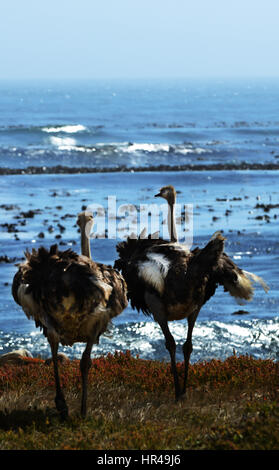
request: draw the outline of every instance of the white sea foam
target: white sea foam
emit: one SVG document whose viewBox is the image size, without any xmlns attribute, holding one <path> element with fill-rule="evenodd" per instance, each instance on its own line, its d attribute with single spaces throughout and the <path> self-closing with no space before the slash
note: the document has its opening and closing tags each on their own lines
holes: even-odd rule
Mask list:
<svg viewBox="0 0 279 470">
<path fill-rule="evenodd" d="M 121 144 L 117 144 L 120 149 L 124 152 L 130 153 L 143 152 L 172 152 L 182 154 L 184 155 L 189 154 L 193 154 L 212 153 L 212 150 L 205 149 L 197 147 L 190 146 L 186 146 L 182 144 L 171 145 L 164 143 L 136 143 L 128 144 L 123 143 Z"/>
<path fill-rule="evenodd" d="M 71 150 L 75 148 L 76 142 L 74 138 L 67 137 L 63 137 L 51 136 L 50 139 L 51 144 L 58 147 L 61 150 Z"/>
<path fill-rule="evenodd" d="M 175 149 L 175 153 L 183 154 L 184 155 L 193 153 L 194 154 L 198 154 L 208 153 L 212 153 L 212 150 L 208 149 L 198 148 L 191 148 L 180 146 L 176 146 Z"/>
<path fill-rule="evenodd" d="M 232 322 L 210 321 L 197 321 L 195 327 L 193 335 L 193 352 L 191 356 L 191 363 L 203 360 L 219 359 L 224 360 L 233 354 L 242 355 L 248 354 L 257 358 L 278 360 L 278 327 L 279 317 L 271 319 L 236 320 Z M 169 354 L 165 347 L 164 338 L 160 327 L 155 321 L 145 321 L 122 323 L 119 317 L 119 323 L 115 320 L 113 327 L 114 334 L 111 338 L 101 337 L 100 344 L 95 346 L 91 354 L 95 357 L 119 350 L 125 352 L 128 348 L 134 356 L 138 354 L 141 358 L 150 359 L 150 358 L 169 361 Z M 50 354 L 48 342 L 41 332 L 36 331 L 31 333 L 32 341 L 30 341 L 30 334 L 7 333 L 0 331 L 0 350 L 5 353 L 12 349 L 27 348 L 34 357 L 39 354 L 43 357 Z M 187 326 L 185 322 L 171 322 L 169 326 L 177 344 L 177 361 L 183 361 L 182 345 L 185 341 L 187 333 Z M 77 343 L 72 347 L 64 347 L 60 349 L 70 357 L 81 357 L 84 347 L 81 343 Z"/>
<path fill-rule="evenodd" d="M 144 143 L 132 143 L 134 144 L 129 144 L 127 148 L 123 147 L 123 151 L 130 152 L 144 151 L 145 152 L 160 152 L 158 151 L 168 152 L 170 148 L 171 147 L 167 144 L 162 144 Z"/>
<path fill-rule="evenodd" d="M 78 145 L 74 138 L 65 136 L 66 137 L 51 135 L 50 140 L 51 144 L 59 148 L 59 150 L 74 151 L 86 153 L 99 152 L 103 155 L 118 154 L 140 155 L 142 153 L 171 153 L 184 155 L 193 154 L 212 153 L 212 151 L 201 148 L 196 148 L 191 146 L 187 147 L 182 144 L 172 145 L 164 143 L 140 143 L 118 142 L 111 142 L 107 143 L 99 142 L 93 145 L 95 146 Z M 47 132 L 51 133 L 51 128 L 47 128 Z M 58 129 L 54 132 L 60 132 Z M 70 127 L 69 125 L 64 127 Z"/>
</svg>

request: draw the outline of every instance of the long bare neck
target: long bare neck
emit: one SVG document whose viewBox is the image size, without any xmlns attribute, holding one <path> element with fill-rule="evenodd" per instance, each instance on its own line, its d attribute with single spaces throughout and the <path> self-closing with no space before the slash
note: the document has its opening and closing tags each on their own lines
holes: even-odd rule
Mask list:
<svg viewBox="0 0 279 470">
<path fill-rule="evenodd" d="M 85 228 L 86 227 L 81 227 L 81 251 L 82 255 L 86 256 L 91 259 L 91 253 L 90 242 L 90 238 L 86 235 Z"/>
<path fill-rule="evenodd" d="M 169 235 L 172 242 L 177 242 L 178 238 L 177 237 L 176 225 L 175 220 L 175 202 L 171 203 L 168 203 L 168 219 Z"/>
</svg>

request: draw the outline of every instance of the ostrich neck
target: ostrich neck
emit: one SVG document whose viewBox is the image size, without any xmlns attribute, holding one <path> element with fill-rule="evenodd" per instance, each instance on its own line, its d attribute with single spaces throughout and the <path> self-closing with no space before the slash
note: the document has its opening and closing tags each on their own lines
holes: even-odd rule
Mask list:
<svg viewBox="0 0 279 470">
<path fill-rule="evenodd" d="M 177 235 L 175 219 L 174 213 L 175 209 L 175 203 L 169 203 L 168 208 L 168 222 L 169 232 L 170 238 L 172 242 L 177 242 Z"/>
<path fill-rule="evenodd" d="M 86 256 L 91 259 L 90 238 L 86 235 L 85 230 L 86 229 L 81 229 L 81 251 L 82 255 Z"/>
</svg>

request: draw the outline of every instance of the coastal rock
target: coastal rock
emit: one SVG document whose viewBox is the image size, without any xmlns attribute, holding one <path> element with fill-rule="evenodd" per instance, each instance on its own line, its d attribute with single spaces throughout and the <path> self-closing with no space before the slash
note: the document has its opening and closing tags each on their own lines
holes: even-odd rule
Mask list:
<svg viewBox="0 0 279 470">
<path fill-rule="evenodd" d="M 70 361 L 69 357 L 64 353 L 60 353 L 62 352 L 58 353 L 57 358 L 58 356 L 58 361 L 63 364 L 68 362 L 69 361 Z M 52 362 L 52 357 L 47 359 L 46 358 L 45 363 L 46 365 L 50 365 Z"/>
<path fill-rule="evenodd" d="M 8 364 L 23 364 L 27 361 L 24 360 L 27 358 L 31 358 L 33 357 L 31 353 L 27 350 L 22 348 L 23 349 L 14 350 L 10 352 L 4 354 L 0 356 L 0 366 L 2 366 Z"/>
<path fill-rule="evenodd" d="M 1 255 L 0 258 L 0 263 L 11 263 L 15 262 L 16 258 L 14 257 L 15 258 L 11 258 L 6 255 Z"/>
<path fill-rule="evenodd" d="M 20 212 L 20 216 L 24 218 L 34 218 L 35 214 L 37 214 L 41 213 L 41 210 L 39 209 L 35 209 L 37 210 L 29 210 L 25 212 L 24 211 Z"/>
<path fill-rule="evenodd" d="M 233 311 L 232 315 L 244 315 L 249 314 L 249 311 L 243 310 L 239 310 L 234 312 Z"/>
</svg>

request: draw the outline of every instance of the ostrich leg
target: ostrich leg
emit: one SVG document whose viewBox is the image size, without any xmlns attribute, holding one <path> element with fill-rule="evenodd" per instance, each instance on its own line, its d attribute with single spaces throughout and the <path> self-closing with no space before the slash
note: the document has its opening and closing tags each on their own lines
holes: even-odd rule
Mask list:
<svg viewBox="0 0 279 470">
<path fill-rule="evenodd" d="M 180 399 L 181 393 L 181 392 L 177 370 L 176 361 L 176 344 L 174 339 L 169 329 L 167 320 L 163 321 L 161 321 L 157 320 L 160 325 L 161 328 L 165 338 L 165 342 L 166 348 L 169 352 L 171 361 L 171 368 L 173 376 L 174 381 L 175 393 L 176 400 Z"/>
<path fill-rule="evenodd" d="M 169 352 L 171 361 L 171 368 L 174 380 L 175 394 L 176 399 L 178 400 L 181 394 L 176 364 L 176 344 L 174 339 L 169 329 L 166 312 L 163 303 L 153 294 L 148 291 L 145 295 L 145 299 L 146 303 L 149 307 L 153 315 L 154 319 L 160 326 L 165 338 L 165 342 L 166 348 Z"/>
<path fill-rule="evenodd" d="M 89 341 L 91 342 L 88 342 L 84 351 L 80 362 L 80 367 L 82 378 L 82 392 L 81 413 L 82 417 L 85 418 L 87 409 L 87 399 L 88 377 L 88 373 L 91 366 L 91 352 L 93 344 L 93 341 Z"/>
<path fill-rule="evenodd" d="M 59 343 L 51 337 L 48 338 L 52 353 L 52 356 L 54 368 L 54 372 L 56 388 L 56 395 L 55 399 L 56 407 L 59 412 L 62 419 L 65 420 L 68 416 L 68 409 L 63 392 L 61 388 L 59 376 L 58 365 L 58 359 L 57 355 L 58 349 L 58 345 Z"/>
<path fill-rule="evenodd" d="M 199 312 L 200 311 L 197 311 L 193 313 L 187 318 L 188 324 L 188 328 L 187 337 L 185 343 L 183 344 L 184 364 L 185 369 L 184 370 L 184 379 L 182 391 L 182 394 L 185 394 L 186 390 L 188 374 L 189 364 L 190 358 L 192 351 L 192 334 L 196 319 Z"/>
</svg>

